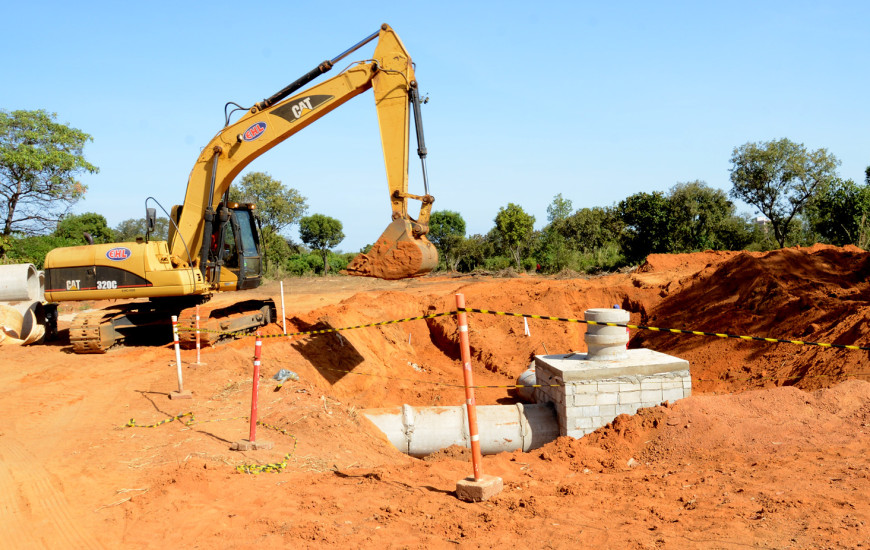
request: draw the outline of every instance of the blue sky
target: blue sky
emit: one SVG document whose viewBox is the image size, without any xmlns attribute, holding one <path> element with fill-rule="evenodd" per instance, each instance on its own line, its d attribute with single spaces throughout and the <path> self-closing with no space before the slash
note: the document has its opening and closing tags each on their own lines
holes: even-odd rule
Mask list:
<svg viewBox="0 0 870 550">
<path fill-rule="evenodd" d="M 842 161 L 840 176 L 862 182 L 870 159 L 870 31 L 870 1 L 605 2 L 334 2 L 330 3 L 148 2 L 35 2 L 4 3 L 4 54 L 0 109 L 45 109 L 94 137 L 84 154 L 101 172 L 83 177 L 90 190 L 74 211 L 103 213 L 111 225 L 143 215 L 145 198 L 152 195 L 167 208 L 183 199 L 188 176 L 200 150 L 223 125 L 223 105 L 230 100 L 246 106 L 267 97 L 326 59 L 334 57 L 387 22 L 397 31 L 414 59 L 422 93 L 431 99 L 423 109 L 431 193 L 436 197 L 435 210 L 458 210 L 466 220 L 469 234 L 488 232 L 500 207 L 516 202 L 536 217 L 538 229 L 546 223 L 546 209 L 558 192 L 575 207 L 609 206 L 636 192 L 666 191 L 676 183 L 699 179 L 729 191 L 729 159 L 735 146 L 785 137 L 814 149 L 825 147 Z M 264 171 L 307 196 L 310 211 L 341 219 L 347 237 L 338 247 L 351 252 L 375 240 L 391 219 L 373 99 L 369 91 L 254 161 L 247 171 Z M 411 192 L 423 193 L 415 146 L 411 158 Z M 346 60 L 365 59 L 373 45 Z"/>
</svg>

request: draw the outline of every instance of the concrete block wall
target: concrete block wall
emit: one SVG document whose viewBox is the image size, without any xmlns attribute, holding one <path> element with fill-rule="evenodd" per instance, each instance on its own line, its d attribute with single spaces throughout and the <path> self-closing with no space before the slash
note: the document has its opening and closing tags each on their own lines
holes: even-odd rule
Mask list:
<svg viewBox="0 0 870 550">
<path fill-rule="evenodd" d="M 691 375 L 687 361 L 649 350 L 627 350 L 627 358 L 616 361 L 597 361 L 586 360 L 586 354 L 580 353 L 535 357 L 536 383 L 545 386 L 536 389 L 535 400 L 539 403 L 552 402 L 556 408 L 560 427 L 560 434 L 579 438 L 605 425 L 621 414 L 634 414 L 640 408 L 656 406 L 665 401 L 672 402 L 691 395 Z"/>
</svg>

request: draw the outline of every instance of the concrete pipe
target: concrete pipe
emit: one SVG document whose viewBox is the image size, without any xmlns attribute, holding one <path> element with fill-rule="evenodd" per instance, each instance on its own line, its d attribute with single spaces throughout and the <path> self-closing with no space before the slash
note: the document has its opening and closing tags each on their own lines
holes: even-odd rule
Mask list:
<svg viewBox="0 0 870 550">
<path fill-rule="evenodd" d="M 466 406 L 438 407 L 414 407 L 404 405 L 400 407 L 369 409 L 361 411 L 387 438 L 401 452 L 417 457 L 426 456 L 455 444 L 470 448 Z M 511 405 L 477 406 L 477 412 L 482 454 L 493 454 L 518 450 L 526 451 L 538 448 L 560 436 L 560 432 L 556 413 L 551 404 L 529 405 Z"/>
<path fill-rule="evenodd" d="M 24 322 L 23 315 L 15 308 L 8 305 L 0 304 L 0 333 L 2 333 L 3 343 L 15 343 L 16 340 L 21 340 L 21 333 Z"/>
<path fill-rule="evenodd" d="M 517 388 L 517 393 L 524 401 L 535 402 L 535 392 L 536 388 L 530 386 L 537 384 L 536 377 L 535 364 L 533 361 L 526 370 L 518 378 L 516 384 L 521 387 Z"/>
<path fill-rule="evenodd" d="M 46 320 L 45 309 L 42 303 L 37 301 L 30 302 L 20 302 L 14 305 L 0 304 L 0 345 L 27 345 L 40 342 L 44 339 L 46 332 Z"/>
<path fill-rule="evenodd" d="M 44 280 L 33 264 L 12 264 L 0 266 L 0 302 L 33 301 L 40 301 L 44 299 Z"/>
</svg>

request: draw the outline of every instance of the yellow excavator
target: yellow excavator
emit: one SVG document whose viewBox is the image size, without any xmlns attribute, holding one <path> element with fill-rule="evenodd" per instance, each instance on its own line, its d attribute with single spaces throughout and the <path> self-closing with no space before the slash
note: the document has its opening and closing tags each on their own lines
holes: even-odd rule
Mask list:
<svg viewBox="0 0 870 550">
<path fill-rule="evenodd" d="M 52 250 L 45 259 L 45 297 L 49 302 L 148 298 L 76 315 L 70 329 L 70 340 L 76 353 L 102 353 L 120 342 L 135 340 L 145 327 L 166 326 L 171 315 L 178 315 L 184 343 L 192 340 L 195 305 L 204 304 L 199 310 L 210 341 L 219 332 L 247 331 L 276 320 L 274 301 L 244 297 L 217 305 L 206 302 L 214 293 L 258 288 L 263 277 L 264 255 L 255 205 L 229 202 L 231 181 L 254 159 L 359 94 L 372 88 L 377 110 L 392 211 L 392 221 L 367 254 L 360 254 L 347 266 L 347 274 L 392 279 L 415 277 L 430 272 L 438 263 L 437 249 L 426 238 L 433 199 L 429 192 L 418 88 L 410 55 L 392 28 L 384 23 L 379 30 L 331 60 L 325 61 L 280 91 L 249 108 L 237 121 L 231 123 L 225 107 L 225 126 L 202 151 L 190 175 L 183 204 L 171 209 L 168 241 L 140 239 L 136 242 L 86 245 Z M 413 111 L 425 191 L 423 196 L 408 193 L 408 174 L 410 119 Z M 353 63 L 335 76 L 300 92 L 298 91 L 346 57 L 376 38 L 377 42 L 372 59 Z M 416 220 L 408 214 L 408 200 L 420 200 L 421 206 Z M 147 208 L 146 223 L 152 230 L 157 208 Z"/>
</svg>

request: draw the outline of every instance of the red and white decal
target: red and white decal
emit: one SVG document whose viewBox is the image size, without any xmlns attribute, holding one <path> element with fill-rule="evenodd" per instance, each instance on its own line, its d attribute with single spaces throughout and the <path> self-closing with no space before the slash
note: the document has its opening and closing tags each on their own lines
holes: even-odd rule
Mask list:
<svg viewBox="0 0 870 550">
<path fill-rule="evenodd" d="M 114 261 L 122 261 L 128 259 L 132 254 L 131 249 L 124 247 L 116 247 L 111 249 L 106 252 L 106 256 L 109 260 Z"/>
<path fill-rule="evenodd" d="M 245 141 L 252 141 L 260 137 L 265 131 L 267 126 L 265 122 L 257 122 L 251 126 L 244 132 L 242 136 Z"/>
</svg>

